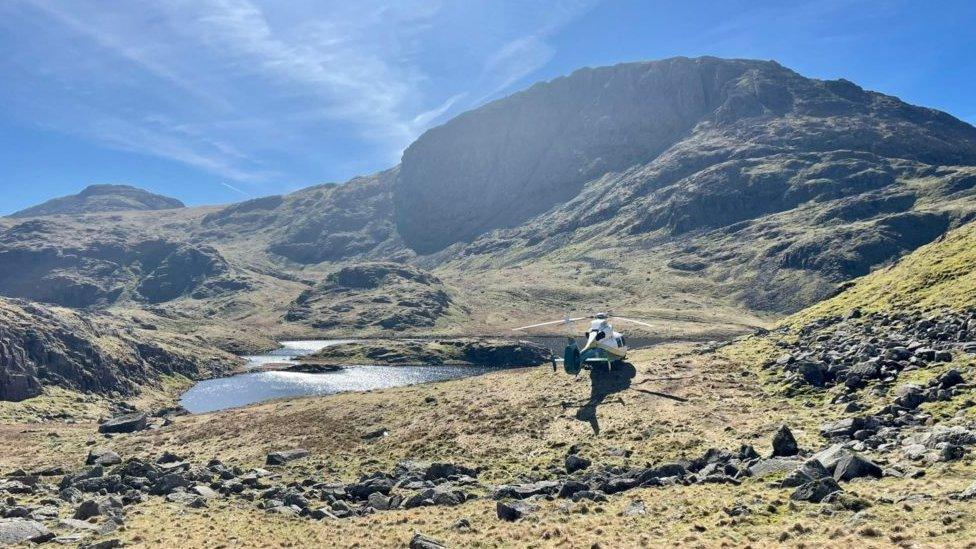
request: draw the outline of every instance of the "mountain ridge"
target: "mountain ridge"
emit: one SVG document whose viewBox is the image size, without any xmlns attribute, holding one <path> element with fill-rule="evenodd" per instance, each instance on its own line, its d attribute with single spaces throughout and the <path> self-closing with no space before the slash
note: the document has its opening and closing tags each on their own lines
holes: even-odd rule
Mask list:
<svg viewBox="0 0 976 549">
<path fill-rule="evenodd" d="M 77 194 L 54 198 L 37 205 L 12 213 L 8 217 L 19 218 L 37 217 L 64 214 L 77 214 L 127 211 L 176 209 L 185 207 L 184 203 L 176 199 L 152 193 L 143 189 L 128 185 L 99 184 L 87 186 Z"/>
</svg>

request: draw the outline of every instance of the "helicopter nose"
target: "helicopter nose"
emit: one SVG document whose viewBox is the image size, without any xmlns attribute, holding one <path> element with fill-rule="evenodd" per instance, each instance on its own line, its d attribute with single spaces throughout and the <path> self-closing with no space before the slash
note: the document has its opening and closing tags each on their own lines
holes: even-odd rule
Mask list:
<svg viewBox="0 0 976 549">
<path fill-rule="evenodd" d="M 588 335 L 588 339 L 586 344 L 583 349 L 584 350 L 590 349 L 596 345 L 597 339 L 597 331 L 591 331 Z"/>
</svg>

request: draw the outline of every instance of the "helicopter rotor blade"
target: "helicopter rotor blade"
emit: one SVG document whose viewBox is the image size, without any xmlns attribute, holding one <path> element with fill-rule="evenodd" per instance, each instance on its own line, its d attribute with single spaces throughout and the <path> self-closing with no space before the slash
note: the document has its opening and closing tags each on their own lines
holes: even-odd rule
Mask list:
<svg viewBox="0 0 976 549">
<path fill-rule="evenodd" d="M 651 328 L 657 328 L 657 326 L 641 321 L 624 317 L 618 316 L 614 316 L 615 319 L 640 325 Z"/>
<path fill-rule="evenodd" d="M 511 329 L 514 331 L 519 331 L 537 327 L 545 326 L 549 325 L 560 324 L 582 320 L 589 317 L 576 317 L 574 318 L 569 318 L 535 324 L 516 328 Z"/>
</svg>

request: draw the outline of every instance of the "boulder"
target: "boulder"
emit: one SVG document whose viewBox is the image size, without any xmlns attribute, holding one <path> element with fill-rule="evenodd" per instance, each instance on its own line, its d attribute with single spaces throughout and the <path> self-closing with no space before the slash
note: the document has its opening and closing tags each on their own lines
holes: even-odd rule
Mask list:
<svg viewBox="0 0 976 549">
<path fill-rule="evenodd" d="M 975 481 L 961 492 L 953 497 L 960 500 L 970 500 L 976 498 L 976 481 Z"/>
<path fill-rule="evenodd" d="M 100 516 L 121 516 L 123 507 L 122 502 L 119 498 L 113 497 L 110 497 L 97 500 L 93 499 L 86 500 L 79 505 L 72 517 L 77 520 L 87 520 L 93 517 Z"/>
<path fill-rule="evenodd" d="M 19 518 L 12 519 L 0 519 L 0 546 L 9 546 L 23 544 L 28 542 L 37 543 L 42 543 L 52 539 L 56 536 L 42 524 L 36 521 Z"/>
<path fill-rule="evenodd" d="M 573 480 L 567 480 L 560 488 L 557 497 L 562 498 L 570 498 L 577 493 L 589 489 L 589 486 L 585 483 Z"/>
<path fill-rule="evenodd" d="M 904 384 L 896 388 L 895 393 L 896 397 L 894 403 L 902 407 L 910 409 L 914 409 L 926 401 L 926 398 L 921 387 L 914 384 Z"/>
<path fill-rule="evenodd" d="M 216 498 L 220 495 L 211 488 L 207 486 L 203 485 L 197 485 L 190 488 L 189 492 L 205 499 L 211 499 Z"/>
<path fill-rule="evenodd" d="M 478 473 L 473 469 L 463 466 L 447 463 L 432 463 L 426 469 L 424 473 L 424 479 L 434 481 L 457 476 L 463 476 L 476 477 Z"/>
<path fill-rule="evenodd" d="M 121 457 L 114 451 L 101 447 L 97 447 L 90 450 L 86 460 L 86 465 L 94 465 L 109 466 L 121 463 Z"/>
<path fill-rule="evenodd" d="M 825 382 L 825 376 L 826 370 L 823 364 L 816 362 L 805 361 L 797 364 L 797 372 L 804 380 L 808 384 L 818 387 L 823 387 Z"/>
<path fill-rule="evenodd" d="M 772 457 L 779 457 L 792 456 L 799 453 L 799 447 L 789 427 L 784 424 L 775 433 L 772 440 Z"/>
<path fill-rule="evenodd" d="M 493 494 L 493 499 L 502 499 L 506 498 L 523 499 L 539 495 L 550 495 L 555 494 L 560 490 L 561 486 L 559 482 L 555 481 L 539 481 L 539 482 L 517 485 L 503 485 L 498 487 Z"/>
<path fill-rule="evenodd" d="M 868 459 L 856 453 L 852 452 L 839 460 L 833 472 L 833 479 L 840 481 L 849 481 L 855 478 L 866 477 L 882 478 L 883 473 L 882 469 L 877 465 Z"/>
<path fill-rule="evenodd" d="M 537 506 L 521 501 L 507 502 L 499 500 L 496 504 L 496 513 L 499 519 L 511 522 L 517 521 L 526 515 L 539 510 Z"/>
<path fill-rule="evenodd" d="M 800 486 L 791 494 L 790 499 L 797 501 L 806 501 L 814 503 L 819 503 L 830 494 L 841 490 L 841 488 L 833 478 L 829 477 L 820 479 L 809 482 Z"/>
<path fill-rule="evenodd" d="M 98 426 L 99 433 L 129 433 L 143 430 L 147 428 L 148 414 L 141 412 L 134 412 L 112 418 Z"/>
<path fill-rule="evenodd" d="M 565 464 L 566 471 L 571 474 L 578 471 L 586 469 L 592 464 L 591 460 L 574 454 L 566 455 Z"/>
<path fill-rule="evenodd" d="M 345 489 L 346 493 L 352 498 L 356 500 L 366 500 L 373 492 L 378 492 L 384 495 L 389 495 L 395 483 L 392 479 L 384 478 L 370 478 L 357 483 L 347 485 Z"/>
<path fill-rule="evenodd" d="M 411 540 L 409 544 L 409 549 L 446 549 L 446 546 L 441 542 L 419 533 L 416 533 Z"/>
<path fill-rule="evenodd" d="M 266 464 L 269 466 L 279 466 L 295 460 L 306 457 L 310 454 L 306 449 L 296 449 L 286 450 L 269 453 L 266 458 Z"/>
<path fill-rule="evenodd" d="M 964 379 L 959 371 L 955 369 L 950 369 L 937 377 L 935 381 L 937 385 L 942 388 L 948 388 L 964 383 Z"/>
<path fill-rule="evenodd" d="M 748 468 L 750 476 L 761 478 L 771 475 L 781 473 L 788 473 L 794 471 L 801 463 L 799 459 L 777 458 L 762 459 Z"/>
<path fill-rule="evenodd" d="M 811 458 L 787 476 L 784 480 L 780 482 L 780 486 L 785 487 L 798 487 L 807 483 L 831 476 L 830 472 L 816 459 Z"/>
<path fill-rule="evenodd" d="M 840 460 L 845 457 L 851 454 L 851 450 L 847 449 L 842 443 L 837 443 L 815 454 L 811 458 L 818 461 L 832 474 Z"/>
<path fill-rule="evenodd" d="M 170 493 L 179 488 L 187 486 L 190 484 L 188 480 L 178 473 L 170 473 L 161 476 L 151 489 L 151 493 L 158 495 L 165 495 Z"/>
</svg>

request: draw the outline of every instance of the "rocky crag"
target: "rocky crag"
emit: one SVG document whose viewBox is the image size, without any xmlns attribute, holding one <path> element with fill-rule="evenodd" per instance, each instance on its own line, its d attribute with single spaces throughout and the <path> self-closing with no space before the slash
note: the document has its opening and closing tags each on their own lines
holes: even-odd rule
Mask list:
<svg viewBox="0 0 976 549">
<path fill-rule="evenodd" d="M 194 339 L 167 334 L 159 336 L 153 326 L 131 327 L 132 323 L 105 313 L 83 313 L 61 308 L 47 307 L 24 301 L 0 299 L 0 400 L 18 401 L 41 395 L 45 386 L 50 385 L 81 391 L 121 397 L 136 394 L 142 384 L 150 383 L 165 375 L 182 375 L 190 377 L 203 377 L 231 369 L 238 362 L 234 356 L 207 347 Z"/>
</svg>

